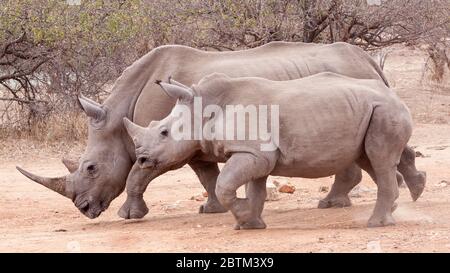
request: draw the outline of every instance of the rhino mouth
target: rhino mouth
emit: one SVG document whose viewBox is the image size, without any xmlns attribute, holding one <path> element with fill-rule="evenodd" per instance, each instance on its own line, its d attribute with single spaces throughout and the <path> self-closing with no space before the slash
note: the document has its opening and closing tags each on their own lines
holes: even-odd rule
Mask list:
<svg viewBox="0 0 450 273">
<path fill-rule="evenodd" d="M 102 212 L 104 212 L 108 207 L 108 205 L 103 205 L 101 202 L 99 206 L 87 200 L 82 200 L 84 201 L 75 202 L 75 205 L 82 214 L 91 219 L 94 219 L 100 216 Z"/>
<path fill-rule="evenodd" d="M 140 154 L 138 155 L 137 156 L 137 162 L 140 168 L 143 169 L 147 169 L 145 168 L 152 169 L 158 169 L 160 166 L 161 165 L 158 159 L 152 158 L 149 156 L 145 154 Z"/>
</svg>

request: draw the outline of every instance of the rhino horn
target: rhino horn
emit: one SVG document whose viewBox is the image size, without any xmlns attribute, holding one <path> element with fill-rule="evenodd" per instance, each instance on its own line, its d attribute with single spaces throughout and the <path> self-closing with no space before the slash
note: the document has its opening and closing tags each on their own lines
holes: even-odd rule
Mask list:
<svg viewBox="0 0 450 273">
<path fill-rule="evenodd" d="M 176 84 L 165 83 L 160 81 L 155 82 L 160 85 L 160 87 L 164 90 L 166 94 L 173 98 L 178 99 L 185 101 L 190 101 L 194 98 L 194 93 L 192 89 L 185 86 L 180 86 Z M 171 79 L 172 83 L 173 82 L 175 81 Z"/>
<path fill-rule="evenodd" d="M 94 101 L 87 98 L 82 95 L 81 94 L 78 98 L 78 99 L 83 110 L 88 116 L 93 118 L 97 120 L 101 120 L 105 118 L 106 114 L 106 112 L 101 106 L 101 105 Z"/>
<path fill-rule="evenodd" d="M 17 166 L 15 168 L 25 176 L 34 181 L 68 198 L 71 198 L 69 194 L 67 193 L 66 188 L 66 180 L 67 180 L 65 176 L 61 177 L 51 178 L 41 177 L 33 174 Z"/>
<path fill-rule="evenodd" d="M 171 84 L 173 84 L 186 89 L 190 89 L 189 87 L 179 82 L 174 80 L 171 75 L 170 77 L 169 75 L 168 82 Z"/>
<path fill-rule="evenodd" d="M 127 132 L 136 144 L 136 141 L 138 134 L 144 130 L 146 129 L 134 123 L 127 118 L 126 117 L 122 119 Z"/>
<path fill-rule="evenodd" d="M 78 168 L 78 162 L 65 158 L 62 158 L 62 162 L 68 170 L 71 173 L 75 172 Z"/>
</svg>

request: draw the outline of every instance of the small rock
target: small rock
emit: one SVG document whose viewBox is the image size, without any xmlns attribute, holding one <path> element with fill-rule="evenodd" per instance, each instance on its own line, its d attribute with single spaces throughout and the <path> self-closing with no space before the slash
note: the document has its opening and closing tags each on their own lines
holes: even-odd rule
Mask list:
<svg viewBox="0 0 450 273">
<path fill-rule="evenodd" d="M 424 154 L 419 151 L 416 151 L 415 154 L 416 157 L 420 157 L 424 158 L 426 156 Z"/>
<path fill-rule="evenodd" d="M 56 229 L 58 230 L 54 230 L 54 232 L 67 232 L 67 230 L 65 229 Z"/>
<path fill-rule="evenodd" d="M 296 189 L 295 186 L 289 183 L 281 185 L 278 187 L 278 191 L 282 193 L 287 193 L 291 194 L 295 192 Z"/>
<path fill-rule="evenodd" d="M 202 196 L 196 196 L 195 201 L 203 201 L 206 199 Z"/>
<path fill-rule="evenodd" d="M 295 186 L 290 183 L 285 179 L 281 180 L 273 180 L 273 184 L 277 187 L 278 191 L 282 193 L 290 193 L 290 194 L 294 193 L 296 189 Z"/>
<path fill-rule="evenodd" d="M 162 207 L 164 211 L 173 210 L 177 209 L 181 207 L 181 201 L 179 200 L 174 203 L 172 204 L 163 205 Z"/>
<path fill-rule="evenodd" d="M 204 195 L 194 195 L 196 196 L 191 196 L 190 200 L 200 201 L 204 201 L 206 199 L 202 196 Z"/>
<path fill-rule="evenodd" d="M 202 193 L 203 197 L 207 198 L 208 196 L 208 192 L 205 191 Z"/>
<path fill-rule="evenodd" d="M 370 188 L 369 188 L 363 185 L 357 185 L 359 186 L 354 187 L 349 194 L 349 197 L 357 198 L 361 198 L 365 192 L 366 193 L 372 192 L 375 190 Z"/>
<path fill-rule="evenodd" d="M 367 248 L 370 253 L 380 253 L 384 252 L 382 250 L 380 241 L 369 241 L 367 244 Z"/>
<path fill-rule="evenodd" d="M 450 146 L 443 145 L 441 146 L 435 146 L 429 147 L 426 149 L 435 150 L 443 150 L 449 147 Z"/>
<path fill-rule="evenodd" d="M 329 187 L 327 186 L 322 186 L 320 187 L 319 188 L 319 192 L 328 192 L 329 191 Z"/>
<path fill-rule="evenodd" d="M 267 181 L 266 186 L 267 192 L 266 201 L 276 201 L 280 199 L 280 197 L 278 193 L 277 188 L 271 181 Z"/>
<path fill-rule="evenodd" d="M 445 180 L 442 180 L 438 185 L 438 187 L 446 187 L 450 185 L 450 182 Z"/>
</svg>

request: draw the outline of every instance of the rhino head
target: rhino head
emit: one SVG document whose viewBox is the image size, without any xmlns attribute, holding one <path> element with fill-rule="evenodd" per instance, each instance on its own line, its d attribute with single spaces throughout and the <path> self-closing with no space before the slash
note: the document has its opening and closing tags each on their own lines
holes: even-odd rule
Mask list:
<svg viewBox="0 0 450 273">
<path fill-rule="evenodd" d="M 126 179 L 132 164 L 132 159 L 126 147 L 127 141 L 129 142 L 127 134 L 123 128 L 122 117 L 116 117 L 112 114 L 110 114 L 108 108 L 82 96 L 79 99 L 80 105 L 89 118 L 87 146 L 84 153 L 78 162 L 63 159 L 64 164 L 70 173 L 66 176 L 53 178 L 42 177 L 31 173 L 18 167 L 17 168 L 21 173 L 30 179 L 72 200 L 75 206 L 86 216 L 92 219 L 98 217 L 103 211 L 107 209 L 113 199 L 117 197 L 124 190 Z M 124 136 L 128 140 L 124 142 Z"/>
<path fill-rule="evenodd" d="M 192 107 L 194 95 L 194 90 L 173 80 L 169 79 L 170 83 L 157 82 L 166 93 L 173 98 L 178 100 L 172 111 L 167 117 L 159 121 L 152 121 L 148 127 L 142 127 L 125 118 L 123 120 L 126 130 L 133 141 L 135 145 L 136 161 L 140 168 L 151 168 L 163 170 L 170 169 L 175 166 L 179 166 L 180 163 L 185 162 L 194 155 L 196 151 L 200 149 L 200 141 L 188 137 L 181 139 L 180 136 L 176 136 L 176 132 L 179 132 L 180 126 L 185 129 L 181 123 L 179 115 L 181 108 L 188 111 L 187 115 L 190 115 L 189 121 L 192 122 L 193 117 Z M 187 129 L 189 134 L 190 136 L 191 130 Z M 192 128 L 192 124 L 189 128 Z"/>
</svg>

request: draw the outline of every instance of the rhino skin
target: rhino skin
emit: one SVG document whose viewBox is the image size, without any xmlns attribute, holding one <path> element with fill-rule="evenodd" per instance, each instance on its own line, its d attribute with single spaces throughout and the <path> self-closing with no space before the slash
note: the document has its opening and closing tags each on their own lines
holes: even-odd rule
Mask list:
<svg viewBox="0 0 450 273">
<path fill-rule="evenodd" d="M 189 85 L 199 81 L 202 77 L 214 72 L 221 72 L 233 77 L 246 76 L 257 76 L 274 80 L 287 80 L 299 78 L 326 71 L 330 71 L 357 78 L 378 79 L 388 84 L 381 70 L 372 58 L 358 47 L 343 43 L 337 43 L 328 45 L 282 42 L 272 42 L 263 46 L 248 50 L 228 52 L 207 52 L 183 46 L 174 45 L 162 46 L 154 49 L 127 68 L 113 85 L 111 94 L 101 105 L 87 98 L 81 96 L 78 101 L 89 118 L 87 147 L 78 162 L 63 161 L 71 174 L 62 177 L 52 178 L 41 177 L 19 169 L 27 177 L 53 190 L 65 189 L 64 195 L 72 200 L 77 208 L 89 218 L 95 218 L 108 208 L 111 201 L 124 191 L 127 177 L 136 159 L 133 143 L 125 131 L 122 120 L 124 116 L 145 127 L 151 120 L 159 120 L 168 114 L 175 103 L 175 99 L 168 97 L 154 82 L 158 79 L 166 79 L 171 75 Z M 225 212 L 215 196 L 215 184 L 219 170 L 216 163 L 193 160 L 190 165 L 209 194 L 207 202 L 200 207 L 200 213 Z M 355 165 L 349 173 L 338 174 L 330 194 L 324 200 L 324 207 L 351 205 L 347 194 L 352 187 L 359 183 L 361 170 Z M 414 167 L 414 160 L 404 163 L 408 172 L 403 174 L 414 199 L 418 198 L 425 182 L 425 177 Z M 125 218 L 140 218 L 146 209 L 140 193 L 128 192 L 129 196 L 136 195 L 135 202 L 128 200 L 118 213 Z M 143 177 L 148 182 L 151 178 Z"/>
<path fill-rule="evenodd" d="M 214 104 L 223 110 L 223 114 L 217 114 L 207 120 L 224 119 L 226 124 L 236 117 L 226 115 L 226 106 L 231 105 L 279 105 L 279 142 L 274 150 L 261 150 L 261 144 L 268 142 L 261 140 L 224 140 L 220 139 L 178 140 L 172 136 L 172 127 L 180 118 L 173 112 L 161 121 L 154 121 L 146 128 L 141 127 L 124 118 L 124 123 L 137 148 L 136 155 L 142 170 L 151 169 L 162 170 L 173 169 L 187 162 L 194 156 L 199 156 L 203 161 L 226 162 L 217 179 L 216 195 L 221 204 L 232 212 L 237 222 L 236 229 L 257 229 L 267 227 L 261 216 L 266 195 L 266 180 L 269 175 L 310 178 L 318 178 L 340 173 L 355 163 L 367 172 L 377 184 L 378 192 L 374 211 L 368 222 L 369 228 L 396 224 L 391 212 L 396 208 L 395 202 L 399 194 L 396 173 L 402 154 L 412 133 L 412 118 L 406 105 L 388 87 L 378 80 L 363 80 L 327 72 L 304 78 L 288 81 L 275 81 L 254 77 L 231 78 L 224 74 L 212 74 L 190 88 L 168 83 L 160 83 L 162 88 L 170 95 L 179 98 L 174 109 L 183 105 L 188 107 L 194 113 L 194 96 L 202 97 L 202 109 Z M 237 198 L 236 190 L 248 182 L 247 198 Z M 250 131 L 247 118 L 247 125 L 244 130 Z M 191 117 L 191 129 L 195 126 Z"/>
</svg>

